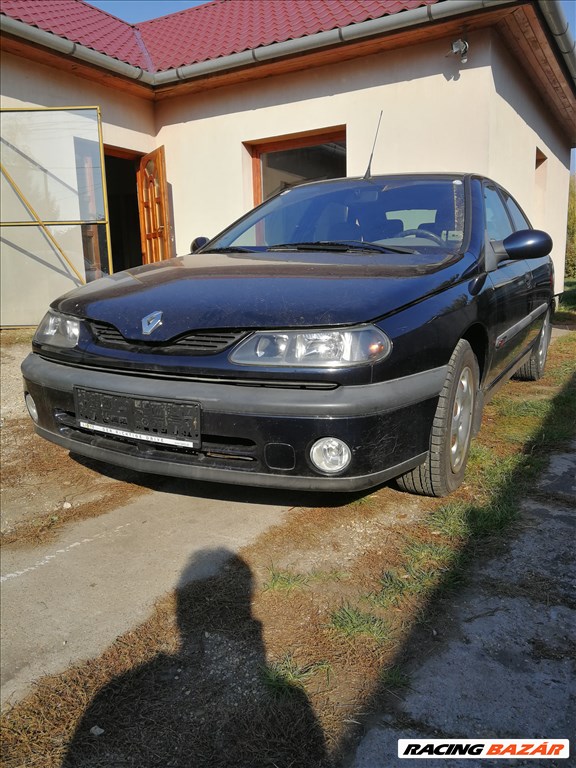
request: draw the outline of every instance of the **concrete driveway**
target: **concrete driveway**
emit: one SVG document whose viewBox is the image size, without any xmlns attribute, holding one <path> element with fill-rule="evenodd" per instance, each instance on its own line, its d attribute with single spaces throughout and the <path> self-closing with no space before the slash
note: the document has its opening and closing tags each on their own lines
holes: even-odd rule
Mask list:
<svg viewBox="0 0 576 768">
<path fill-rule="evenodd" d="M 1 642 L 2 646 L 1 667 L 2 705 L 13 703 L 23 696 L 41 675 L 62 672 L 72 663 L 98 656 L 116 637 L 145 619 L 155 601 L 178 584 L 193 553 L 209 548 L 235 552 L 269 527 L 281 521 L 290 506 L 269 502 L 274 496 L 195 484 L 195 495 L 190 495 L 183 483 L 167 484 L 172 491 L 154 491 L 106 514 L 66 527 L 58 538 L 50 544 L 34 548 L 9 548 L 2 556 Z M 190 574 L 190 578 L 206 578 L 222 564 L 204 561 L 205 572 Z"/>
</svg>

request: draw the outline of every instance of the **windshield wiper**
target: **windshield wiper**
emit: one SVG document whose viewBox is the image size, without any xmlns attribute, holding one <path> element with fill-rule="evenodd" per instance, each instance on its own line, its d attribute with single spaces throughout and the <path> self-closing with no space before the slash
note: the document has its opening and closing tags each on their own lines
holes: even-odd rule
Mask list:
<svg viewBox="0 0 576 768">
<path fill-rule="evenodd" d="M 391 246 L 379 245 L 375 243 L 352 240 L 344 240 L 340 241 L 316 241 L 279 244 L 267 247 L 266 251 L 284 251 L 295 250 L 299 251 L 316 250 L 321 250 L 341 252 L 359 251 L 383 253 L 394 253 L 413 254 L 416 252 L 412 249 L 400 246 Z"/>
<path fill-rule="evenodd" d="M 211 248 L 205 252 L 214 253 L 252 253 L 257 252 L 253 248 L 238 246 L 227 246 L 225 247 L 221 247 Z"/>
</svg>

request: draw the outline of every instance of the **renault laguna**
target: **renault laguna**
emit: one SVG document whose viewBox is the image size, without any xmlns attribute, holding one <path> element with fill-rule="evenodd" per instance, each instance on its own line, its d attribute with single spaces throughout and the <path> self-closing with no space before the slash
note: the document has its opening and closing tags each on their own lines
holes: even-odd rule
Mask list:
<svg viewBox="0 0 576 768">
<path fill-rule="evenodd" d="M 211 240 L 197 238 L 189 255 L 103 277 L 54 301 L 35 333 L 32 352 L 22 364 L 26 404 L 39 435 L 75 453 L 132 469 L 198 480 L 283 488 L 340 491 L 366 489 L 394 477 L 404 490 L 439 497 L 461 484 L 472 438 L 480 427 L 483 405 L 499 385 L 514 375 L 531 381 L 542 376 L 548 348 L 553 297 L 552 242 L 546 233 L 532 229 L 519 204 L 497 183 L 477 175 L 439 174 L 364 177 L 308 183 L 282 191 Z"/>
</svg>

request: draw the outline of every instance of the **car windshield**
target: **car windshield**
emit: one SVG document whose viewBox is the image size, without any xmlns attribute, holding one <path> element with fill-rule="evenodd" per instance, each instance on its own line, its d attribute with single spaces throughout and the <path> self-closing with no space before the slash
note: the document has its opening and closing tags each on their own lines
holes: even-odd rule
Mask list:
<svg viewBox="0 0 576 768">
<path fill-rule="evenodd" d="M 408 254 L 418 252 L 438 255 L 459 252 L 463 244 L 465 214 L 463 181 L 459 179 L 426 177 L 374 177 L 369 179 L 347 179 L 303 185 L 285 190 L 249 214 L 212 241 L 203 250 L 243 251 L 312 250 L 326 247 L 331 250 L 360 250 Z"/>
</svg>

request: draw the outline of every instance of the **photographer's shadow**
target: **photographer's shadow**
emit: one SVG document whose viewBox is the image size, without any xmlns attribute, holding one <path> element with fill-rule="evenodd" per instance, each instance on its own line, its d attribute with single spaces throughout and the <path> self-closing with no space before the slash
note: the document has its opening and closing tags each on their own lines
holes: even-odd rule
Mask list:
<svg viewBox="0 0 576 768">
<path fill-rule="evenodd" d="M 224 550 L 207 550 L 193 557 L 182 575 L 176 595 L 180 648 L 176 654 L 159 653 L 150 661 L 114 679 L 96 695 L 79 724 L 68 748 L 61 768 L 273 768 L 317 768 L 329 766 L 323 734 L 304 691 L 295 686 L 287 686 L 277 693 L 265 681 L 266 658 L 260 622 L 251 615 L 252 574 L 243 559 Z"/>
</svg>

